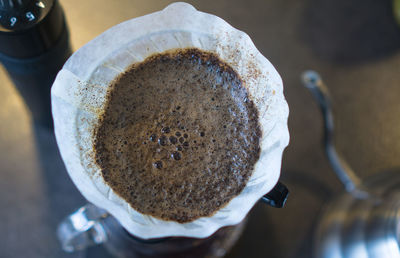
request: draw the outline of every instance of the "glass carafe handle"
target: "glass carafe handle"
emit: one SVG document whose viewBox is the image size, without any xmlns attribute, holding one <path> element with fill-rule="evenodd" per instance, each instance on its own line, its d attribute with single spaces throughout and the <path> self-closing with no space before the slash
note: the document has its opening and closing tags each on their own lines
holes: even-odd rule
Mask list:
<svg viewBox="0 0 400 258">
<path fill-rule="evenodd" d="M 85 249 L 90 246 L 91 246 L 103 243 L 107 240 L 107 235 L 101 221 L 108 216 L 108 213 L 104 210 L 97 207 L 92 204 L 86 204 L 70 215 L 61 222 L 57 230 L 57 235 L 64 251 L 68 252 L 72 252 Z"/>
</svg>

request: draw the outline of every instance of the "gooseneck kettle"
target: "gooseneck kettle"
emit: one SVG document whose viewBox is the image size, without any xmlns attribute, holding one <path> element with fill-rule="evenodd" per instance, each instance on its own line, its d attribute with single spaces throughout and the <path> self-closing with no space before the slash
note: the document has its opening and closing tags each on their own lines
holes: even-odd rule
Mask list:
<svg viewBox="0 0 400 258">
<path fill-rule="evenodd" d="M 308 71 L 303 74 L 302 80 L 305 86 L 310 90 L 321 109 L 324 119 L 325 134 L 324 139 L 325 151 L 334 171 L 343 184 L 345 189 L 328 204 L 321 217 L 316 232 L 314 242 L 315 249 L 314 256 L 318 258 L 395 258 L 400 257 L 400 171 L 391 171 L 378 173 L 371 177 L 363 179 L 359 178 L 346 162 L 337 152 L 333 143 L 333 118 L 328 90 L 319 75 L 313 71 Z"/>
</svg>

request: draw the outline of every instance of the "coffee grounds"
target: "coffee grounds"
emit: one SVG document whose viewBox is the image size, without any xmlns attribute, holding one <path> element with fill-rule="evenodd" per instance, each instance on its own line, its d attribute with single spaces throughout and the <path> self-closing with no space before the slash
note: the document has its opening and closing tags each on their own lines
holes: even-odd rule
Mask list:
<svg viewBox="0 0 400 258">
<path fill-rule="evenodd" d="M 176 221 L 181 223 L 190 222 L 200 217 L 211 216 L 242 191 L 251 175 L 260 154 L 259 140 L 261 136 L 257 113 L 254 103 L 250 100 L 241 80 L 236 72 L 214 54 L 197 49 L 181 49 L 151 56 L 142 62 L 134 65 L 114 80 L 108 92 L 106 106 L 95 133 L 95 156 L 105 182 L 137 211 L 160 219 Z"/>
</svg>

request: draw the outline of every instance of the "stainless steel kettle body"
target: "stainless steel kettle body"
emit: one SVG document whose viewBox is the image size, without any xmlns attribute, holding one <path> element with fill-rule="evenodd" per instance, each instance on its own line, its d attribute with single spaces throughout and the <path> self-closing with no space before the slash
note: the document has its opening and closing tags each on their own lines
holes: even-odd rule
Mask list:
<svg viewBox="0 0 400 258">
<path fill-rule="evenodd" d="M 322 258 L 395 258 L 400 257 L 399 243 L 400 229 L 400 181 L 399 172 L 386 172 L 369 179 L 362 185 L 371 192 L 371 194 L 358 196 L 354 193 L 344 193 L 333 201 L 326 209 L 320 221 L 315 237 L 315 257 Z"/>
</svg>

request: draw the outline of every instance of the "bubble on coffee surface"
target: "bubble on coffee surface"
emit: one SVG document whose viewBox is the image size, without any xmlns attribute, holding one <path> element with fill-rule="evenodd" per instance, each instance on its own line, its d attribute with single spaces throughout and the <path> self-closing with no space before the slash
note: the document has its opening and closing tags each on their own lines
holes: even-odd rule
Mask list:
<svg viewBox="0 0 400 258">
<path fill-rule="evenodd" d="M 156 55 L 132 67 L 119 77 L 110 88 L 105 110 L 96 133 L 95 142 L 96 163 L 100 166 L 105 182 L 137 211 L 157 218 L 185 223 L 206 216 L 211 216 L 242 191 L 259 157 L 259 140 L 261 136 L 256 108 L 250 98 L 246 103 L 247 93 L 236 73 L 213 54 L 194 49 L 188 49 L 171 53 Z"/>
<path fill-rule="evenodd" d="M 164 146 L 167 144 L 167 137 L 163 135 L 158 139 L 158 141 L 159 145 Z"/>
<path fill-rule="evenodd" d="M 162 165 L 162 161 L 155 161 L 153 164 L 155 168 L 160 169 L 161 169 L 163 164 Z"/>
<path fill-rule="evenodd" d="M 170 128 L 168 127 L 163 127 L 161 131 L 163 132 L 161 133 L 169 133 L 170 132 Z"/>
<path fill-rule="evenodd" d="M 180 160 L 181 158 L 181 154 L 178 152 L 173 152 L 171 155 L 171 157 L 175 160 Z"/>
<path fill-rule="evenodd" d="M 150 141 L 154 142 L 155 140 L 156 142 L 157 136 L 156 134 L 152 134 L 150 137 Z"/>
<path fill-rule="evenodd" d="M 176 137 L 172 136 L 170 136 L 169 139 L 172 144 L 176 144 L 178 140 L 177 139 Z"/>
</svg>

